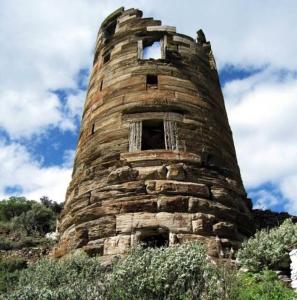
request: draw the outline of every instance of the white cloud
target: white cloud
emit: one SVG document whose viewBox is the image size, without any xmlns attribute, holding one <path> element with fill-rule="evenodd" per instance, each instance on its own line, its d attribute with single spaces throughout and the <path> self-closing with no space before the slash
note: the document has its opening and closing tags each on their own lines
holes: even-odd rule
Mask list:
<svg viewBox="0 0 297 300">
<path fill-rule="evenodd" d="M 6 129 L 13 138 L 24 137 L 29 137 L 38 130 L 41 134 L 48 126 L 55 125 L 62 120 L 60 111 L 61 105 L 57 96 L 51 93 L 45 91 L 35 90 L 24 91 L 4 90 L 3 88 L 0 92 L 0 126 Z"/>
<path fill-rule="evenodd" d="M 81 117 L 86 94 L 85 91 L 81 90 L 78 93 L 71 95 L 68 96 L 66 105 L 67 109 L 67 114 L 68 114 L 70 118 Z"/>
<path fill-rule="evenodd" d="M 70 181 L 71 175 L 71 165 L 44 167 L 29 153 L 25 147 L 17 143 L 7 144 L 0 140 L 0 163 L 1 167 L 0 178 L 0 200 L 8 197 L 12 194 L 5 191 L 8 187 L 12 188 L 17 187 L 20 195 L 26 196 L 29 199 L 33 199 L 38 200 L 41 196 L 46 195 L 52 199 L 59 202 L 64 201 L 67 186 Z"/>
<path fill-rule="evenodd" d="M 256 203 L 254 203 L 254 209 L 266 209 L 271 208 L 275 206 L 279 203 L 279 198 L 276 196 L 271 192 L 264 189 L 257 191 L 250 194 L 250 198 L 251 197 L 254 199 L 256 199 Z"/>
<path fill-rule="evenodd" d="M 72 168 L 75 156 L 75 150 L 69 149 L 65 151 L 63 157 L 63 167 L 68 168 Z"/>
<path fill-rule="evenodd" d="M 266 1 L 245 1 L 231 0 L 193 1 L 165 0 L 160 4 L 156 5 L 152 2 L 147 14 L 154 13 L 167 24 L 177 26 L 177 31 L 194 36 L 195 38 L 196 32 L 201 27 L 204 31 L 207 38 L 211 41 L 215 55 L 220 67 L 226 64 L 236 65 L 241 67 L 260 66 L 269 64 L 275 67 L 293 69 L 297 69 L 297 62 L 295 58 L 295 54 L 297 49 L 297 42 L 293 28 L 297 28 L 297 20 L 296 15 L 297 5 L 297 1 L 285 0 L 281 2 L 276 0 Z"/>
<path fill-rule="evenodd" d="M 234 138 L 240 167 L 244 182 L 247 188 L 255 188 L 266 183 L 272 183 L 278 187 L 288 202 L 287 207 L 290 211 L 297 211 L 297 200 L 292 191 L 293 187 L 295 183 L 297 166 L 297 125 L 296 121 L 297 103 L 297 77 L 289 73 L 287 74 L 278 73 L 271 69 L 266 69 L 260 73 L 244 79 L 230 82 L 225 85 L 224 91 L 231 127 L 234 133 Z"/>
<path fill-rule="evenodd" d="M 284 179 L 280 184 L 281 189 L 284 196 L 288 199 L 288 203 L 285 204 L 285 208 L 296 215 L 297 215 L 297 198 L 296 194 L 297 184 L 297 176 L 295 172 L 295 175 L 290 176 Z"/>
<path fill-rule="evenodd" d="M 0 128 L 4 129 L 14 140 L 23 137 L 28 138 L 34 134 L 42 134 L 48 128 L 53 126 L 61 128 L 62 130 L 75 128 L 73 121 L 63 108 L 56 95 L 49 92 L 58 89 L 77 89 L 76 77 L 80 69 L 90 67 L 92 60 L 92 54 L 100 21 L 111 9 L 109 4 L 91 0 L 78 0 L 70 2 L 65 0 L 42 1 L 32 0 L 24 2 L 20 0 L 1 1 L 0 22 L 1 33 L 0 38 Z M 119 1 L 111 6 L 118 5 Z"/>
</svg>

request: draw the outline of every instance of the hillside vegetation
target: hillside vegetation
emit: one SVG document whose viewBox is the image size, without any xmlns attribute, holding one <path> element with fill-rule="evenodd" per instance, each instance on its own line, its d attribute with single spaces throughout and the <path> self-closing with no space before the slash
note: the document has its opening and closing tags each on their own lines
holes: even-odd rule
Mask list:
<svg viewBox="0 0 297 300">
<path fill-rule="evenodd" d="M 276 273 L 271 269 L 286 256 L 293 244 L 297 242 L 297 226 L 289 220 L 277 228 L 270 230 L 263 230 L 245 242 L 237 255 L 238 264 L 249 272 L 241 272 L 233 262 L 227 261 L 214 263 L 207 256 L 203 245 L 199 243 L 189 243 L 170 247 L 152 248 L 145 249 L 140 246 L 132 251 L 125 257 L 115 259 L 111 265 L 105 267 L 101 262 L 101 257 L 88 257 L 83 251 L 77 251 L 72 255 L 59 260 L 44 258 L 29 266 L 25 261 L 19 258 L 0 258 L 0 299 L 14 300 L 55 300 L 62 299 L 79 300 L 88 299 L 134 300 L 177 299 L 184 300 L 188 299 L 215 300 L 290 300 L 297 299 L 295 292 L 278 280 Z M 44 238 L 45 233 L 54 229 L 54 223 L 58 213 L 53 207 L 54 203 L 47 204 L 29 201 L 23 199 L 9 199 L 0 207 L 1 221 L 14 234 L 20 230 L 26 237 L 31 239 Z"/>
<path fill-rule="evenodd" d="M 36 246 L 49 242 L 48 240 L 44 238 L 45 234 L 55 230 L 57 216 L 58 216 L 62 209 L 62 205 L 50 200 L 46 197 L 42 197 L 40 202 L 29 200 L 23 197 L 12 197 L 8 199 L 0 201 L 0 233 L 1 237 L 0 244 L 0 250 L 13 250 Z"/>
</svg>

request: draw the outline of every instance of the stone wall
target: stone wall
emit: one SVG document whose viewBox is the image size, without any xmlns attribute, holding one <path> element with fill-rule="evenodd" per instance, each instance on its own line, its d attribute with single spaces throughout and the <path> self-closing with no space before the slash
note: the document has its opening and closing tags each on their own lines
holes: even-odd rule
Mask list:
<svg viewBox="0 0 297 300">
<path fill-rule="evenodd" d="M 82 248 L 91 253 L 111 255 L 124 253 L 138 243 L 174 244 L 194 240 L 205 241 L 214 255 L 219 246 L 237 248 L 241 241 L 254 231 L 251 213 L 251 204 L 243 187 L 216 67 L 210 44 L 200 30 L 197 40 L 176 32 L 175 27 L 162 25 L 161 21 L 143 17 L 141 10 L 121 8 L 108 17 L 102 24 L 98 34 L 93 65 L 81 123 L 81 127 L 71 182 L 68 188 L 64 208 L 60 220 L 59 230 L 61 237 L 54 255 L 61 256 L 76 248 Z M 147 47 L 158 41 L 160 45 L 160 59 L 144 59 Z"/>
</svg>

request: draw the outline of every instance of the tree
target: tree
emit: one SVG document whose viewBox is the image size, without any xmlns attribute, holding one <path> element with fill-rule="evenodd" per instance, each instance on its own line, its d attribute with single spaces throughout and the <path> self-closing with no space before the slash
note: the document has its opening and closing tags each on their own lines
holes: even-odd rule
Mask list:
<svg viewBox="0 0 297 300">
<path fill-rule="evenodd" d="M 24 212 L 13 220 L 15 227 L 19 227 L 26 231 L 26 233 L 30 235 L 36 233 L 42 235 L 46 233 L 54 230 L 55 226 L 56 215 L 50 208 L 46 207 L 42 204 L 36 202 L 32 206 L 31 210 Z"/>
<path fill-rule="evenodd" d="M 7 201 L 7 199 L 0 201 L 0 221 L 7 222 L 8 222 L 13 218 L 21 215 L 21 214 L 26 212 L 30 210 L 34 201 L 28 200 L 24 197 L 10 197 Z"/>
<path fill-rule="evenodd" d="M 41 203 L 48 208 L 50 208 L 54 213 L 58 214 L 62 211 L 63 207 L 63 203 L 60 203 L 60 204 L 55 201 L 48 199 L 50 198 L 46 196 L 42 196 L 40 199 Z"/>
</svg>

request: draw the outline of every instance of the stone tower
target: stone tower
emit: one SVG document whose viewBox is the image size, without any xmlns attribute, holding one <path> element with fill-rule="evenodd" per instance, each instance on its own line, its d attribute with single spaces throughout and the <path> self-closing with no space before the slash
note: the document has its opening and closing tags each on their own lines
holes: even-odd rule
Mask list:
<svg viewBox="0 0 297 300">
<path fill-rule="evenodd" d="M 197 31 L 197 40 L 176 32 L 176 27 L 162 26 L 161 21 L 143 17 L 141 10 L 120 8 L 105 19 L 99 30 L 90 80 L 84 108 L 73 170 L 72 180 L 67 191 L 65 206 L 59 223 L 60 241 L 55 250 L 55 256 L 61 256 L 74 249 L 81 248 L 90 253 L 105 255 L 123 254 L 138 243 L 159 246 L 198 240 L 207 243 L 210 254 L 216 255 L 220 247 L 226 248 L 237 247 L 244 237 L 252 234 L 251 202 L 246 196 L 237 162 L 232 136 L 227 117 L 215 62 L 210 46 L 201 30 Z"/>
</svg>

